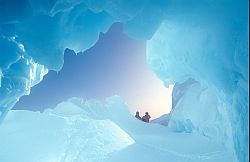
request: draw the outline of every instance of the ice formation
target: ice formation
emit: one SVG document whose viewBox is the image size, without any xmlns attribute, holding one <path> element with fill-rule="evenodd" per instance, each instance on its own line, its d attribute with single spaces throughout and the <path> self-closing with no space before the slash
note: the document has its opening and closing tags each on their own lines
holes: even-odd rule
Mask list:
<svg viewBox="0 0 250 162">
<path fill-rule="evenodd" d="M 177 134 L 157 124 L 150 124 L 139 121 L 129 114 L 128 109 L 120 97 L 114 96 L 109 98 L 104 102 L 93 100 L 85 100 L 78 98 L 73 98 L 60 104 L 53 109 L 47 109 L 44 113 L 37 112 L 14 110 L 10 111 L 0 128 L 0 146 L 5 149 L 0 149 L 0 161 L 13 162 L 25 161 L 26 162 L 32 162 L 36 161 L 43 162 L 111 162 L 145 161 L 147 162 L 154 161 L 160 162 L 171 161 L 214 162 L 229 161 L 233 159 L 232 154 L 216 139 L 209 139 L 196 133 L 191 133 Z M 194 141 L 198 144 L 193 145 Z"/>
<path fill-rule="evenodd" d="M 104 105 L 101 105 L 94 101 L 88 101 L 83 103 L 81 99 L 72 99 L 67 102 L 62 103 L 52 110 L 48 110 L 43 113 L 24 111 L 12 111 L 1 128 L 1 147 L 5 147 L 0 152 L 0 161 L 12 162 L 17 161 L 24 161 L 28 162 L 41 161 L 41 162 L 56 161 L 84 161 L 93 162 L 100 161 L 105 158 L 108 154 L 122 149 L 125 147 L 134 143 L 133 139 L 125 132 L 113 122 L 107 118 L 107 114 L 101 113 L 106 111 L 108 111 Z M 8 152 L 14 152 L 14 154 L 8 154 Z M 15 137 L 18 133 L 18 138 Z M 16 122 L 17 119 L 20 122 Z M 10 133 L 14 131 L 15 133 Z"/>
<path fill-rule="evenodd" d="M 241 162 L 249 161 L 248 145 L 249 141 L 249 107 L 248 103 L 249 91 L 249 61 L 248 30 L 249 26 L 248 17 L 248 0 L 224 0 L 216 1 L 210 0 L 198 1 L 194 0 L 182 2 L 173 0 L 162 0 L 158 1 L 150 0 L 138 0 L 134 1 L 118 0 L 105 1 L 99 0 L 67 0 L 50 1 L 38 0 L 0 0 L 0 120 L 3 120 L 8 112 L 21 96 L 29 94 L 31 87 L 40 82 L 48 70 L 59 70 L 63 65 L 63 52 L 67 47 L 77 52 L 86 50 L 96 42 L 100 32 L 106 32 L 112 23 L 121 21 L 124 25 L 124 32 L 132 37 L 149 40 L 147 53 L 148 63 L 165 84 L 182 83 L 191 77 L 196 83 L 189 84 L 175 104 L 175 109 L 169 123 L 174 130 L 191 132 L 195 130 L 204 135 L 213 138 L 218 138 L 234 155 Z M 176 93 L 183 91 L 177 87 Z M 28 114 L 32 116 L 32 112 L 23 112 Z M 14 121 L 21 120 L 15 117 Z M 199 103 L 194 105 L 191 103 Z"/>
<path fill-rule="evenodd" d="M 233 150 L 240 161 L 247 161 L 248 157 L 249 127 L 249 107 L 248 103 L 249 91 L 249 77 L 248 70 L 249 64 L 248 60 L 249 56 L 248 49 L 248 22 L 242 20 L 240 24 L 229 19 L 231 18 L 220 17 L 216 19 L 211 15 L 212 19 L 207 19 L 201 18 L 205 15 L 196 15 L 196 21 L 192 22 L 185 20 L 178 22 L 172 20 L 164 21 L 153 37 L 148 43 L 148 63 L 162 80 L 167 84 L 174 82 L 183 82 L 190 78 L 196 79 L 198 83 L 191 85 L 181 97 L 180 101 L 176 100 L 175 109 L 169 124 L 173 125 L 175 120 L 176 129 L 183 129 L 177 127 L 186 127 L 187 131 L 191 131 L 193 125 L 199 125 L 198 129 L 213 136 L 219 136 L 231 150 Z M 176 19 L 183 19 L 176 16 Z"/>
</svg>

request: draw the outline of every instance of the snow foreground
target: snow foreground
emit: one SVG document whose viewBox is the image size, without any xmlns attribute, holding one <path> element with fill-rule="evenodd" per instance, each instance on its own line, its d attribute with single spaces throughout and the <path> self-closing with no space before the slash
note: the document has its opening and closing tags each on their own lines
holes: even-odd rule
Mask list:
<svg viewBox="0 0 250 162">
<path fill-rule="evenodd" d="M 43 113 L 20 110 L 12 110 L 0 127 L 0 161 L 9 162 L 82 162 L 134 162 L 138 161 L 153 162 L 151 161 L 164 162 L 168 161 L 175 162 L 204 162 L 229 162 L 233 161 L 233 155 L 229 153 L 220 141 L 202 136 L 195 132 L 191 133 L 178 133 L 170 130 L 158 124 L 150 124 L 139 121 L 129 114 L 127 107 L 119 96 L 115 96 L 107 99 L 105 103 L 94 100 L 83 101 L 81 98 L 73 98 L 61 103 L 55 109 L 48 109 Z"/>
<path fill-rule="evenodd" d="M 31 87 L 42 81 L 43 77 L 50 70 L 59 71 L 63 65 L 63 52 L 67 47 L 77 52 L 83 52 L 97 42 L 100 31 L 105 33 L 114 22 L 121 22 L 124 26 L 124 32 L 128 35 L 137 39 L 147 40 L 147 61 L 149 65 L 166 85 L 177 83 L 181 84 L 191 78 L 199 83 L 191 86 L 176 100 L 177 108 L 171 122 L 174 129 L 182 131 L 184 129 L 189 132 L 193 130 L 192 126 L 199 128 L 198 133 L 207 135 L 212 138 L 217 138 L 223 141 L 224 145 L 233 153 L 239 162 L 249 161 L 249 60 L 249 23 L 248 19 L 249 7 L 249 0 L 192 0 L 185 2 L 173 0 L 138 0 L 134 1 L 122 0 L 110 0 L 106 1 L 98 0 L 59 0 L 55 1 L 33 0 L 0 0 L 0 122 L 3 121 L 8 112 L 23 95 L 29 95 Z M 199 124 L 203 117 L 210 117 L 203 121 Z M 198 106 L 189 103 L 199 103 Z M 192 94 L 197 97 L 188 97 Z M 197 117 L 191 114 L 200 114 Z M 19 123 L 18 117 L 15 122 Z M 182 89 L 178 90 L 182 94 Z M 212 114 L 207 116 L 207 112 Z"/>
</svg>

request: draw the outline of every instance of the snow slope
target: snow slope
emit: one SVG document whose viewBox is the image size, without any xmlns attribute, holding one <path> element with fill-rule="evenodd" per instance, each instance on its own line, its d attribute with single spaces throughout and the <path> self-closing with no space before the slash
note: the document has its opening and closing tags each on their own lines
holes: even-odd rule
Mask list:
<svg viewBox="0 0 250 162">
<path fill-rule="evenodd" d="M 19 110 L 11 111 L 4 122 L 0 127 L 0 161 L 11 162 L 84 162 L 115 162 L 119 161 L 124 162 L 142 161 L 151 162 L 151 161 L 162 162 L 170 161 L 175 162 L 203 162 L 228 162 L 233 161 L 233 155 L 229 153 L 220 141 L 208 138 L 197 133 L 177 133 L 157 124 L 150 124 L 139 121 L 129 114 L 126 106 L 120 97 L 115 96 L 107 99 L 104 103 L 94 100 L 85 101 L 79 98 L 73 98 L 60 104 L 54 109 L 49 109 L 43 113 Z"/>
</svg>

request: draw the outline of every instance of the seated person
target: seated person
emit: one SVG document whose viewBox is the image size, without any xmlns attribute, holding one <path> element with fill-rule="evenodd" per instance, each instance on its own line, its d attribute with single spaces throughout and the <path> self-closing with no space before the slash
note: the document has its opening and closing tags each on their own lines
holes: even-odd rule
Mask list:
<svg viewBox="0 0 250 162">
<path fill-rule="evenodd" d="M 149 120 L 151 117 L 147 111 L 143 117 L 142 116 L 142 121 L 149 123 Z"/>
<path fill-rule="evenodd" d="M 135 117 L 140 120 L 141 120 L 141 118 L 138 111 L 137 110 Z"/>
</svg>

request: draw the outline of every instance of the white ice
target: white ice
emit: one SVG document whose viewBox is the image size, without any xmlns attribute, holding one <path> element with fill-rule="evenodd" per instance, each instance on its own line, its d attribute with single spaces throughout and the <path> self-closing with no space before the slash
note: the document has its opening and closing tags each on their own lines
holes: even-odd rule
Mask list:
<svg viewBox="0 0 250 162">
<path fill-rule="evenodd" d="M 213 162 L 232 161 L 232 156 L 226 149 L 221 142 L 214 139 L 203 136 L 197 133 L 179 133 L 172 131 L 166 127 L 159 124 L 153 124 L 145 123 L 136 119 L 129 114 L 127 107 L 119 96 L 109 97 L 104 103 L 94 100 L 89 100 L 85 101 L 79 98 L 73 98 L 60 104 L 55 109 L 49 109 L 42 113 L 22 110 L 12 110 L 4 121 L 0 128 L 0 161 L 9 162 L 99 162 L 113 162 L 122 161 L 120 162 L 138 161 L 153 162 L 151 161 L 164 162 L 168 161 L 177 162 Z"/>
</svg>

